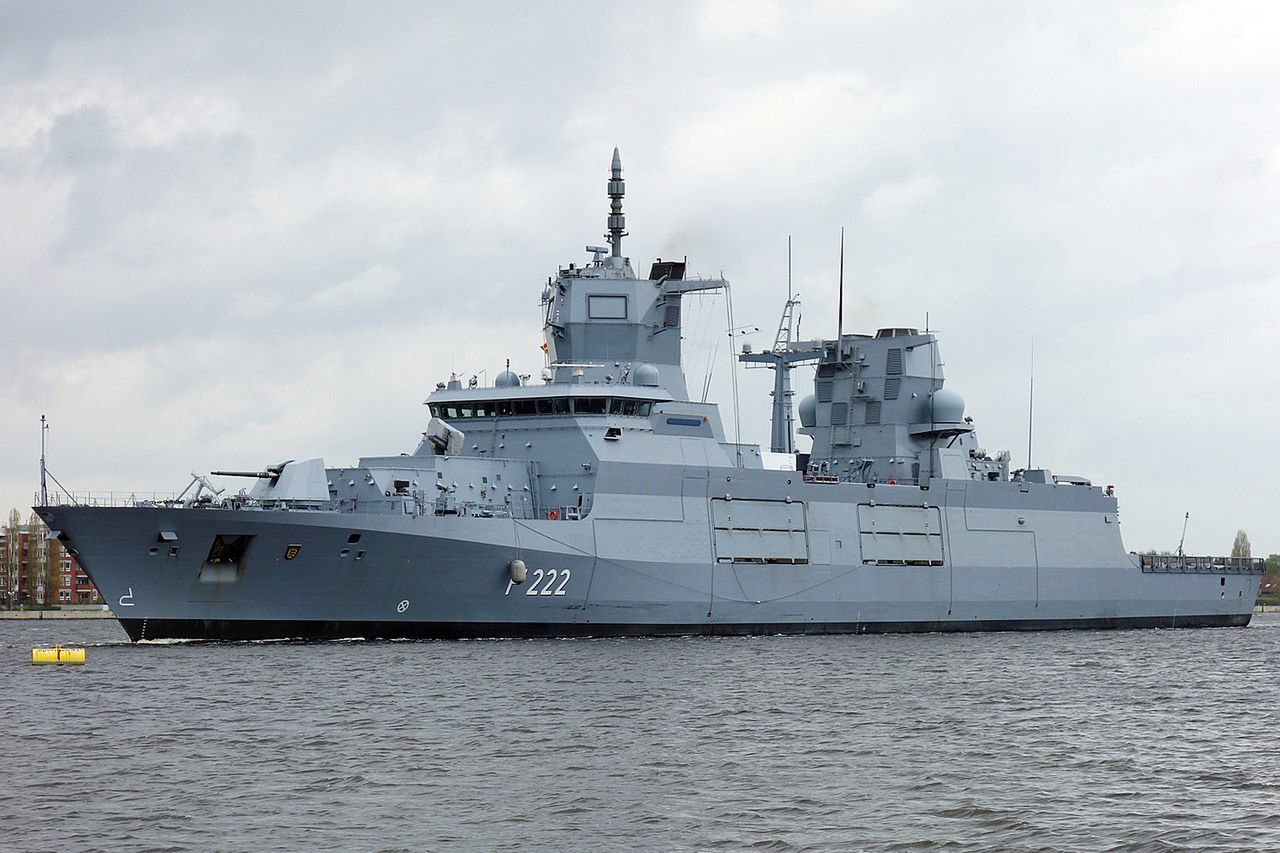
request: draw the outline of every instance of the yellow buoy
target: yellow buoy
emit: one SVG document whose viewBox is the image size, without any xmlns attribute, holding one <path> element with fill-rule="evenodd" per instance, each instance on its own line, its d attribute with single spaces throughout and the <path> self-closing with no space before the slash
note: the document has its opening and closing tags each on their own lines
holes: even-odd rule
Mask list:
<svg viewBox="0 0 1280 853">
<path fill-rule="evenodd" d="M 52 648 L 38 647 L 32 649 L 32 665 L 57 664 L 64 664 L 83 665 L 86 661 L 85 648 L 68 648 L 58 645 Z"/>
</svg>

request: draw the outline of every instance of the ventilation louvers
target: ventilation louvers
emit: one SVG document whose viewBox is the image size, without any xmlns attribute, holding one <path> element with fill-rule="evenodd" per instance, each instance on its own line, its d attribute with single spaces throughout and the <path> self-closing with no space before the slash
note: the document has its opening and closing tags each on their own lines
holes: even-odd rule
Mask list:
<svg viewBox="0 0 1280 853">
<path fill-rule="evenodd" d="M 816 402 L 831 402 L 833 398 L 833 380 L 829 379 L 818 379 L 815 384 Z"/>
<path fill-rule="evenodd" d="M 665 327 L 677 327 L 680 323 L 680 309 L 679 305 L 668 305 L 665 309 L 663 322 Z"/>
<path fill-rule="evenodd" d="M 840 426 L 848 424 L 848 414 L 849 404 L 847 402 L 831 403 L 831 424 L 834 426 Z"/>
<path fill-rule="evenodd" d="M 886 374 L 890 375 L 900 375 L 903 371 L 903 350 L 900 348 L 890 348 L 887 352 Z"/>
<path fill-rule="evenodd" d="M 881 416 L 881 401 L 877 400 L 869 400 L 866 404 L 866 424 L 879 424 Z"/>
<path fill-rule="evenodd" d="M 895 400 L 899 398 L 901 380 L 901 376 L 892 376 L 885 379 L 885 386 L 884 399 L 889 400 Z"/>
</svg>

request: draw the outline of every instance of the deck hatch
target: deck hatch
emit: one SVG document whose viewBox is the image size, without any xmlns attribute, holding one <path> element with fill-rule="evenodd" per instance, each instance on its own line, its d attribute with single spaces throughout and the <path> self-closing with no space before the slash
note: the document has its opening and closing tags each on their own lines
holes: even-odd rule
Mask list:
<svg viewBox="0 0 1280 853">
<path fill-rule="evenodd" d="M 931 566 L 944 565 L 940 509 L 932 506 L 904 506 L 860 504 L 857 511 L 863 562 L 878 565 L 912 565 Z"/>
<path fill-rule="evenodd" d="M 805 505 L 800 501 L 738 500 L 712 498 L 711 503 L 716 560 L 722 563 L 808 564 L 809 560 Z"/>
</svg>

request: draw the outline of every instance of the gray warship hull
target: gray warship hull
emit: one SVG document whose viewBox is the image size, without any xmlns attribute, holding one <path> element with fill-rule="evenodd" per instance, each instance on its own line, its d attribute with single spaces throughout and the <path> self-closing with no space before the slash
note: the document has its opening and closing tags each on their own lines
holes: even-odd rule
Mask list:
<svg viewBox="0 0 1280 853">
<path fill-rule="evenodd" d="M 958 392 L 946 386 L 935 334 L 900 327 L 845 335 L 841 316 L 835 340 L 798 341 L 798 298 L 790 293 L 774 346 L 756 353 L 745 347 L 738 360 L 775 369 L 771 451 L 728 438 L 716 404 L 691 399 L 681 361 L 681 300 L 692 293 L 729 292 L 724 279 L 686 277 L 686 262 L 657 260 L 642 280 L 622 252 L 624 181 L 616 149 L 608 182 L 608 247 L 588 246 L 592 261 L 562 268 L 542 289 L 542 384 L 506 369 L 487 387 L 452 376 L 427 398 L 432 417 L 415 452 L 362 458 L 354 466 L 326 467 L 322 459 L 292 460 L 258 470 L 220 473 L 254 482 L 232 497 L 197 474 L 187 492 L 171 500 L 102 506 L 89 499 L 42 500 L 37 511 L 95 582 L 132 639 L 424 638 L 877 632 L 1247 625 L 1255 602 L 1261 560 L 1139 556 L 1123 549 L 1113 488 L 1039 468 L 1010 471 L 1010 453 L 984 451 Z M 789 369 L 813 364 L 815 392 L 800 403 L 800 432 L 812 441 L 808 454 L 794 448 Z"/>
<path fill-rule="evenodd" d="M 670 508 L 669 521 L 616 517 L 634 495 L 598 495 L 592 517 L 575 521 L 435 516 L 382 518 L 340 513 L 85 507 L 42 507 L 81 549 L 77 556 L 133 640 L 171 638 L 234 640 L 277 638 L 431 638 L 854 633 L 1094 628 L 1241 626 L 1249 623 L 1258 580 L 1249 563 L 1148 565 L 1120 547 L 1112 499 L 1044 484 L 1024 491 L 1007 483 L 933 484 L 929 487 L 847 484 L 806 485 L 780 471 L 689 478 L 675 471 L 680 493 L 646 496 L 646 502 Z M 753 502 L 803 508 L 806 563 L 715 562 L 716 505 Z M 864 564 L 857 508 L 938 508 L 944 557 L 943 565 Z M 207 572 L 205 544 L 226 534 L 252 536 L 253 544 L 234 574 Z M 507 567 L 517 554 L 529 567 L 526 583 L 514 584 Z M 743 496 L 724 501 L 721 488 L 730 486 Z"/>
</svg>

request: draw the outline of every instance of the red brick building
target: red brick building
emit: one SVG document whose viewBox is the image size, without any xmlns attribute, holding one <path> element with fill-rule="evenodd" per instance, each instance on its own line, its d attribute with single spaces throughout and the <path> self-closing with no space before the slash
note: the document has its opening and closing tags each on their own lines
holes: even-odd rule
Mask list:
<svg viewBox="0 0 1280 853">
<path fill-rule="evenodd" d="M 13 608 L 43 604 L 49 606 L 83 604 L 102 604 L 103 600 L 93 584 L 59 542 L 45 539 L 47 529 L 39 524 L 33 533 L 30 525 L 9 525 L 0 526 L 0 606 Z"/>
</svg>

